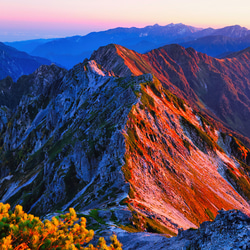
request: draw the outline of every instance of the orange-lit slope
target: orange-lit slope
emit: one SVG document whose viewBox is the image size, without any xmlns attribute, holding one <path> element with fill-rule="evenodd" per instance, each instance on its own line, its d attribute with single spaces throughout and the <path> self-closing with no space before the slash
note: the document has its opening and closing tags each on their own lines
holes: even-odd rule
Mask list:
<svg viewBox="0 0 250 250">
<path fill-rule="evenodd" d="M 163 88 L 159 81 L 155 79 L 154 83 L 145 84 L 142 88 L 140 96 L 140 102 L 135 105 L 130 113 L 124 134 L 126 141 L 126 163 L 123 169 L 125 177 L 131 186 L 129 202 L 138 213 L 157 220 L 165 225 L 174 233 L 178 227 L 186 228 L 195 227 L 202 222 L 213 218 L 220 209 L 229 209 L 236 208 L 250 214 L 250 206 L 231 184 L 233 183 L 228 174 L 229 168 L 236 176 L 244 179 L 246 186 L 245 195 L 248 195 L 247 191 L 250 187 L 249 171 L 240 165 L 236 159 L 230 155 L 232 151 L 228 142 L 231 137 L 219 132 L 201 116 L 197 114 L 188 106 Z"/>
</svg>

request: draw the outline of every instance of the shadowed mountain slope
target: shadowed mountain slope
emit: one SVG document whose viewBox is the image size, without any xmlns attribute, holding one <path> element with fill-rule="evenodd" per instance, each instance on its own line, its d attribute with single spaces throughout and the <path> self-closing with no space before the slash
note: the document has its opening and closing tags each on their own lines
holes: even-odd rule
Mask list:
<svg viewBox="0 0 250 250">
<path fill-rule="evenodd" d="M 205 53 L 211 56 L 220 58 L 222 56 L 220 55 L 229 54 L 236 51 L 242 50 L 250 46 L 250 32 L 247 36 L 239 37 L 232 37 L 220 35 L 207 36 L 196 39 L 195 40 L 184 43 L 180 43 L 180 45 L 184 46 L 186 48 L 191 47 L 200 52 Z"/>
<path fill-rule="evenodd" d="M 8 76 L 9 76 L 13 78 L 15 82 L 20 76 L 30 74 L 43 64 L 52 64 L 50 63 L 52 62 L 47 59 L 35 56 L 31 56 L 24 52 L 19 51 L 16 49 L 6 45 L 2 43 L 0 43 L 0 81 Z"/>
<path fill-rule="evenodd" d="M 43 96 L 47 95 L 50 90 L 53 93 L 57 87 L 58 82 L 60 82 L 66 71 L 66 70 L 60 68 L 53 64 L 50 66 L 44 65 L 39 67 L 39 70 L 36 70 L 33 74 L 21 76 L 15 83 L 10 76 L 0 81 L 0 105 L 6 106 L 11 109 L 16 108 L 23 96 L 28 94 L 34 96 L 42 95 Z M 53 81 L 54 83 L 52 86 L 47 83 Z"/>
</svg>

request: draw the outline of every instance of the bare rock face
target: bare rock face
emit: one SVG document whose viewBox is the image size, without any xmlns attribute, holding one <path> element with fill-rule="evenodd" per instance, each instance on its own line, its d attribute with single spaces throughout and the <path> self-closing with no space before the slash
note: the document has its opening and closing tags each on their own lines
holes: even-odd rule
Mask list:
<svg viewBox="0 0 250 250">
<path fill-rule="evenodd" d="M 122 76 L 127 76 L 132 74 L 131 70 L 126 66 L 123 58 L 119 56 L 118 51 L 117 45 L 110 44 L 110 45 L 102 47 L 92 53 L 90 60 L 94 60 L 104 67 L 106 69 L 113 72 L 119 76 L 124 77 Z"/>
<path fill-rule="evenodd" d="M 235 138 L 221 133 L 200 114 L 196 112 L 181 100 L 167 92 L 156 78 L 154 81 L 143 86 L 141 90 L 140 100 L 132 109 L 128 117 L 125 134 L 126 142 L 125 164 L 123 168 L 126 180 L 130 183 L 129 203 L 134 210 L 134 215 L 135 226 L 143 230 L 148 230 L 150 222 L 146 218 L 152 219 L 166 226 L 170 230 L 165 234 L 174 235 L 180 227 L 187 229 L 191 227 L 195 228 L 205 220 L 213 220 L 217 213 L 218 209 L 230 209 L 237 208 L 249 214 L 250 210 L 249 202 L 249 174 L 247 165 L 240 165 L 241 160 L 246 162 L 242 154 L 248 155 L 249 150 Z M 223 150 L 229 137 L 235 144 L 230 143 L 231 153 Z M 241 187 L 240 178 L 244 183 Z"/>
<path fill-rule="evenodd" d="M 13 110 L 19 103 L 22 97 L 27 95 L 36 97 L 40 95 L 49 98 L 53 92 L 57 88 L 57 84 L 61 81 L 63 77 L 67 70 L 60 68 L 53 64 L 51 65 L 43 65 L 38 68 L 34 73 L 20 77 L 15 83 L 10 76 L 0 81 L 0 105 L 4 105 Z"/>
<path fill-rule="evenodd" d="M 244 214 L 239 211 L 232 210 L 230 211 L 225 211 L 221 210 L 216 218 L 214 222 L 206 222 L 202 223 L 190 245 L 190 249 L 218 249 L 218 246 L 223 249 L 223 248 L 230 249 L 248 249 L 250 245 L 250 218 Z M 180 237 L 185 237 L 185 232 L 182 236 L 182 233 Z"/>
</svg>

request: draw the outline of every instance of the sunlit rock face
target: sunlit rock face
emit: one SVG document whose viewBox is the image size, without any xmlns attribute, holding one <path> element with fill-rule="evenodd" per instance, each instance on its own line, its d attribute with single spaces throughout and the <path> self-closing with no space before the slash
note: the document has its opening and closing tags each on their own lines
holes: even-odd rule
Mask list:
<svg viewBox="0 0 250 250">
<path fill-rule="evenodd" d="M 201 64 L 208 67 L 207 60 L 216 63 L 229 63 L 229 61 L 220 61 L 181 47 L 172 47 L 150 52 L 154 57 L 149 54 L 141 55 L 116 45 L 110 45 L 94 53 L 90 60 L 86 60 L 69 71 L 60 68 L 54 65 L 41 67 L 31 75 L 19 79 L 14 85 L 27 87 L 15 106 L 2 106 L 0 110 L 0 163 L 1 167 L 0 196 L 2 202 L 8 202 L 12 205 L 21 204 L 26 211 L 41 215 L 73 207 L 78 211 L 85 211 L 89 209 L 101 209 L 98 213 L 107 223 L 103 227 L 116 224 L 126 230 L 154 232 L 162 232 L 169 236 L 176 235 L 179 228 L 195 228 L 204 221 L 213 220 L 220 209 L 239 209 L 248 214 L 250 213 L 249 201 L 250 197 L 249 161 L 250 151 L 236 136 L 250 142 L 241 135 L 237 134 L 225 127 L 212 111 L 207 112 L 209 106 L 204 105 L 207 96 L 200 90 L 208 88 L 208 84 L 196 87 L 191 80 L 197 76 Z M 184 61 L 192 68 L 193 76 L 185 72 Z M 174 56 L 183 59 L 175 62 Z"/>
<path fill-rule="evenodd" d="M 163 223 L 175 232 L 179 226 L 185 229 L 198 226 L 202 221 L 213 219 L 219 209 L 227 209 L 237 208 L 249 213 L 249 195 L 248 191 L 249 183 L 249 177 L 248 166 L 239 163 L 245 149 L 247 155 L 250 151 L 242 145 L 242 149 L 236 146 L 238 151 L 241 155 L 238 162 L 233 156 L 232 151 L 229 152 L 228 146 L 232 150 L 232 143 L 235 139 L 220 132 L 202 116 L 196 112 L 182 101 L 163 89 L 159 82 L 156 80 L 151 84 L 143 86 L 141 94 L 140 102 L 135 105 L 130 113 L 125 132 L 126 144 L 126 162 L 124 170 L 127 181 L 131 184 L 130 197 L 130 203 L 134 209 L 140 213 Z M 240 179 L 246 181 L 245 191 L 239 195 L 233 179 Z"/>
</svg>

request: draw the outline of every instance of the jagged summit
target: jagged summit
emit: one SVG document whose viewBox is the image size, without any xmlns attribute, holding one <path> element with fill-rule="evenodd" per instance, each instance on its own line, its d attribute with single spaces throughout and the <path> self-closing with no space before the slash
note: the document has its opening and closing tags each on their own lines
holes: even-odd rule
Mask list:
<svg viewBox="0 0 250 250">
<path fill-rule="evenodd" d="M 157 250 L 162 249 L 174 250 L 179 249 L 198 249 L 209 250 L 224 249 L 247 249 L 250 243 L 249 232 L 250 228 L 249 226 L 250 220 L 247 216 L 238 211 L 231 210 L 226 212 L 227 211 L 220 210 L 214 222 L 204 222 L 197 231 L 192 229 L 180 232 L 177 237 L 175 237 L 168 239 L 162 236 L 150 234 L 145 235 L 141 234 L 122 234 L 118 235 L 123 244 L 124 249 L 131 249 L 146 250 L 152 248 Z"/>
</svg>

